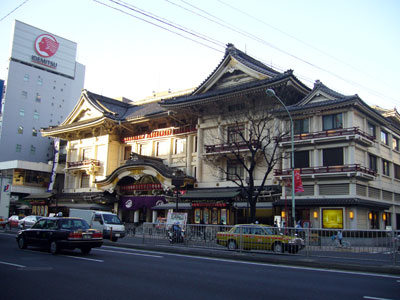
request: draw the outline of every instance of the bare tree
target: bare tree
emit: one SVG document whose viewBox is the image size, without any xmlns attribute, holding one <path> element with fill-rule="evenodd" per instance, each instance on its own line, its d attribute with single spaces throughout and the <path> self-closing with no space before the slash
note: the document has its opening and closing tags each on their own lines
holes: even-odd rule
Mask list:
<svg viewBox="0 0 400 300">
<path fill-rule="evenodd" d="M 206 154 L 203 159 L 212 169 L 217 169 L 219 176 L 223 176 L 228 180 L 237 185 L 246 195 L 250 208 L 250 221 L 255 223 L 256 209 L 256 204 L 258 199 L 265 187 L 268 177 L 276 165 L 282 159 L 278 149 L 280 139 L 288 134 L 288 131 L 281 131 L 281 123 L 274 113 L 276 107 L 276 103 L 268 103 L 268 99 L 263 98 L 258 100 L 250 99 L 237 105 L 238 110 L 234 113 L 228 112 L 224 114 L 223 118 L 224 129 L 218 133 L 209 133 L 206 138 L 206 142 L 211 142 L 213 145 L 206 145 Z M 258 178 L 255 178 L 257 170 Z"/>
</svg>

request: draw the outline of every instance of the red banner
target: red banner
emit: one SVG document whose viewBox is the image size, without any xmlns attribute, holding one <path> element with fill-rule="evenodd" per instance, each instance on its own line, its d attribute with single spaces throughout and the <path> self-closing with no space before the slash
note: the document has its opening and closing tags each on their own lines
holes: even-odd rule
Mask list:
<svg viewBox="0 0 400 300">
<path fill-rule="evenodd" d="M 299 170 L 294 170 L 294 176 L 295 186 L 295 190 L 296 194 L 298 192 L 304 192 L 304 189 L 302 183 L 300 172 Z"/>
</svg>

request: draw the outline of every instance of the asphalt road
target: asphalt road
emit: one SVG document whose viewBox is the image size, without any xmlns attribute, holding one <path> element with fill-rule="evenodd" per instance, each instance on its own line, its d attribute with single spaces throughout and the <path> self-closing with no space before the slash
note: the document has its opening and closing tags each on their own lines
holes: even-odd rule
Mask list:
<svg viewBox="0 0 400 300">
<path fill-rule="evenodd" d="M 300 299 L 400 299 L 400 276 L 361 273 L 264 264 L 255 262 L 233 261 L 225 259 L 201 257 L 104 246 L 98 249 L 93 249 L 90 255 L 82 255 L 79 250 L 67 251 L 55 256 L 45 251 L 34 249 L 22 250 L 18 249 L 14 235 L 0 233 L 0 299 L 160 299 Z"/>
</svg>

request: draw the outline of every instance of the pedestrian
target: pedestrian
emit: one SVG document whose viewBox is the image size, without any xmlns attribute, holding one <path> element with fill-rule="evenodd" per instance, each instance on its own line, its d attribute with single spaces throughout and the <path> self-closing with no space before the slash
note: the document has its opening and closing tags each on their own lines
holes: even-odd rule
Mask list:
<svg viewBox="0 0 400 300">
<path fill-rule="evenodd" d="M 299 220 L 295 226 L 295 233 L 298 235 L 302 234 L 301 233 L 301 228 L 302 228 L 301 224 L 301 220 Z"/>
<path fill-rule="evenodd" d="M 343 236 L 341 231 L 340 230 L 337 232 L 337 236 L 336 237 L 339 243 L 340 247 L 342 246 L 342 240 Z"/>
</svg>

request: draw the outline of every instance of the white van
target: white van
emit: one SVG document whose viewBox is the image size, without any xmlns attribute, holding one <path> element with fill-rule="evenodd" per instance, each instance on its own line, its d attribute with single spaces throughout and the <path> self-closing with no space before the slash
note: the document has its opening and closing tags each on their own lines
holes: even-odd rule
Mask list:
<svg viewBox="0 0 400 300">
<path fill-rule="evenodd" d="M 78 209 L 72 209 L 71 207 L 69 215 L 71 217 L 78 217 L 84 219 L 88 223 L 91 228 L 97 229 L 103 232 L 103 239 L 110 239 L 117 242 L 118 238 L 123 238 L 125 235 L 125 226 L 121 221 L 116 214 L 110 212 L 90 210 Z"/>
</svg>

